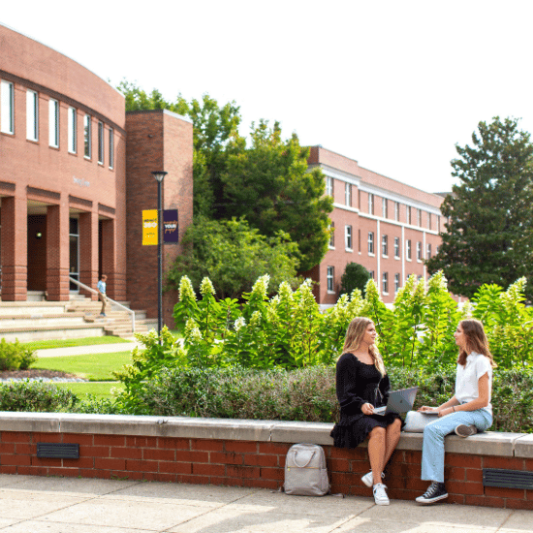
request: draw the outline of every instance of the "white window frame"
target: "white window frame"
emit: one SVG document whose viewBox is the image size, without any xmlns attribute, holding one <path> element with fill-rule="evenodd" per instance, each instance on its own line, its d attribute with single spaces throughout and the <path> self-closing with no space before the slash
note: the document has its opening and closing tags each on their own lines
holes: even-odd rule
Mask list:
<svg viewBox="0 0 533 533">
<path fill-rule="evenodd" d="M 0 131 L 13 136 L 15 132 L 14 111 L 14 83 L 2 80 L 0 84 L 0 103 L 1 107 L 0 111 L 1 117 Z"/>
<path fill-rule="evenodd" d="M 430 212 L 427 213 L 428 223 L 428 229 L 431 230 L 432 228 L 432 216 Z"/>
<path fill-rule="evenodd" d="M 39 97 L 37 92 L 28 89 L 26 92 L 26 139 L 32 141 L 39 141 Z"/>
<path fill-rule="evenodd" d="M 375 256 L 374 249 L 374 232 L 370 232 L 372 231 L 368 232 L 368 242 L 367 240 L 368 246 L 368 254 L 373 256 L 374 254 Z"/>
<path fill-rule="evenodd" d="M 105 153 L 104 136 L 104 132 L 105 130 L 103 122 L 99 121 L 98 124 L 98 163 L 103 165 L 104 163 Z"/>
<path fill-rule="evenodd" d="M 326 195 L 333 197 L 333 178 L 329 176 L 326 176 Z"/>
<path fill-rule="evenodd" d="M 388 294 L 388 272 L 383 272 L 382 277 L 382 290 L 383 294 Z"/>
<path fill-rule="evenodd" d="M 382 248 L 382 256 L 384 257 L 388 257 L 388 236 L 386 235 L 382 235 L 382 244 L 381 242 Z"/>
<path fill-rule="evenodd" d="M 418 216 L 417 223 L 418 227 L 422 227 L 422 210 L 420 209 L 418 209 L 418 211 L 417 218 Z"/>
<path fill-rule="evenodd" d="M 395 220 L 398 221 L 400 221 L 399 220 L 400 202 L 395 202 Z"/>
<path fill-rule="evenodd" d="M 383 218 L 387 219 L 388 217 L 388 200 L 385 198 L 383 198 L 382 201 L 382 214 Z"/>
<path fill-rule="evenodd" d="M 411 206 L 406 206 L 406 223 L 409 225 L 413 224 L 412 223 L 412 210 Z"/>
<path fill-rule="evenodd" d="M 417 261 L 421 262 L 422 260 L 422 243 L 419 241 L 417 241 Z"/>
<path fill-rule="evenodd" d="M 412 261 L 412 246 L 411 239 L 407 239 L 406 242 L 406 260 L 408 261 Z"/>
<path fill-rule="evenodd" d="M 329 248 L 331 249 L 335 249 L 335 224 L 333 220 L 329 226 L 330 231 L 331 230 L 333 230 L 330 235 Z"/>
<path fill-rule="evenodd" d="M 85 114 L 84 117 L 84 156 L 87 160 L 92 158 L 92 119 L 89 114 Z"/>
<path fill-rule="evenodd" d="M 426 257 L 427 259 L 431 259 L 432 248 L 431 243 L 428 243 L 427 246 L 426 253 Z"/>
<path fill-rule="evenodd" d="M 400 257 L 400 239 L 399 237 L 395 237 L 394 242 L 394 250 L 395 258 L 399 259 Z"/>
<path fill-rule="evenodd" d="M 109 128 L 108 132 L 109 138 L 109 168 L 112 169 L 114 168 L 114 129 L 110 128 Z"/>
<path fill-rule="evenodd" d="M 49 146 L 55 148 L 59 148 L 59 102 L 54 99 L 49 99 Z"/>
<path fill-rule="evenodd" d="M 334 288 L 334 266 L 327 266 L 327 273 L 326 277 L 327 281 L 327 292 L 331 294 L 331 293 L 335 293 Z"/>
<path fill-rule="evenodd" d="M 68 109 L 68 152 L 73 154 L 77 154 L 77 112 L 76 108 L 70 107 Z"/>
<path fill-rule="evenodd" d="M 352 226 L 350 225 L 345 225 L 345 247 L 346 251 L 350 251 L 351 253 L 353 250 L 353 237 Z"/>
<path fill-rule="evenodd" d="M 374 196 L 372 193 L 368 193 L 368 213 L 372 215 L 374 215 Z"/>
<path fill-rule="evenodd" d="M 397 273 L 395 275 L 395 294 L 397 293 L 400 287 L 400 275 L 401 274 Z"/>
<path fill-rule="evenodd" d="M 351 184 L 346 182 L 345 185 L 345 205 L 351 207 L 352 195 L 352 188 Z"/>
</svg>

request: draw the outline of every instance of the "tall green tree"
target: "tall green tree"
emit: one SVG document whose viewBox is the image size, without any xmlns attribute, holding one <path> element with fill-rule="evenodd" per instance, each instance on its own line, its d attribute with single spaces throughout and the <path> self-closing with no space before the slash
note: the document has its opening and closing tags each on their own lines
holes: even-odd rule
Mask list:
<svg viewBox="0 0 533 533">
<path fill-rule="evenodd" d="M 447 196 L 441 207 L 442 214 L 448 218 L 447 230 L 442 236 L 442 243 L 437 254 L 427 262 L 427 267 L 432 273 L 442 269 L 452 292 L 470 297 L 484 284 L 495 284 L 507 286 L 524 276 L 531 280 L 531 267 L 533 256 L 533 146 L 530 141 L 530 134 L 520 130 L 516 119 L 495 117 L 491 123 L 480 122 L 472 137 L 472 145 L 455 146 L 459 157 L 451 161 L 453 169 L 452 175 L 459 179 L 459 184 L 452 187 L 453 193 Z M 528 300 L 533 297 L 533 284 L 529 283 L 526 288 Z"/>
<path fill-rule="evenodd" d="M 328 214 L 333 210 L 332 198 L 324 195 L 325 181 L 323 173 L 318 169 L 308 172 L 307 161 L 310 149 L 300 146 L 298 138 L 294 133 L 287 141 L 282 139 L 280 125 L 276 122 L 271 129 L 266 121 L 261 121 L 256 125 L 252 124 L 251 144 L 248 149 L 243 147 L 244 140 L 228 143 L 226 169 L 221 176 L 224 187 L 224 217 L 243 216 L 264 235 L 273 236 L 280 230 L 289 234 L 292 240 L 298 244 L 300 255 L 299 272 L 307 271 L 320 262 L 327 250 L 330 235 Z"/>
</svg>

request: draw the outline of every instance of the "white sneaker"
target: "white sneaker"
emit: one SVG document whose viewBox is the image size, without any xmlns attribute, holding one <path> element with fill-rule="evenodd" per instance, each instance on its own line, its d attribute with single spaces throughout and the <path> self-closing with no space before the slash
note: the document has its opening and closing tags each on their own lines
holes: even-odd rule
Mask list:
<svg viewBox="0 0 533 533">
<path fill-rule="evenodd" d="M 361 479 L 361 480 L 367 487 L 372 488 L 373 484 L 373 478 L 372 471 L 370 471 L 370 472 L 364 475 Z M 385 477 L 385 475 L 383 471 L 381 475 L 382 479 L 386 478 Z"/>
<path fill-rule="evenodd" d="M 376 505 L 385 506 L 390 504 L 390 501 L 386 492 L 386 487 L 384 484 L 381 483 L 374 485 L 373 490 L 374 497 Z"/>
</svg>

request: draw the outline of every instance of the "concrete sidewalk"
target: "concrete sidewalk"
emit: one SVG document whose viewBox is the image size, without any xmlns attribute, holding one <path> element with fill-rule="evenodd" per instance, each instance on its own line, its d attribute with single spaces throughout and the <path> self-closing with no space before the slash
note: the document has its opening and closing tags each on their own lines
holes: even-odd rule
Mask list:
<svg viewBox="0 0 533 533">
<path fill-rule="evenodd" d="M 125 343 L 119 343 L 71 347 L 46 349 L 36 350 L 35 353 L 39 358 L 52 357 L 83 355 L 101 353 L 112 353 L 117 352 L 132 351 L 135 347 L 144 348 L 142 344 L 132 340 L 131 342 Z"/>
<path fill-rule="evenodd" d="M 159 532 L 180 533 L 280 532 L 295 533 L 373 533 L 470 533 L 481 532 L 522 533 L 533 530 L 533 512 L 442 504 L 424 507 L 409 501 L 392 501 L 390 507 L 376 507 L 372 498 L 327 496 L 322 498 L 296 497 L 266 490 L 214 486 L 89 479 L 0 475 L 0 531 L 12 533 L 137 533 Z"/>
</svg>

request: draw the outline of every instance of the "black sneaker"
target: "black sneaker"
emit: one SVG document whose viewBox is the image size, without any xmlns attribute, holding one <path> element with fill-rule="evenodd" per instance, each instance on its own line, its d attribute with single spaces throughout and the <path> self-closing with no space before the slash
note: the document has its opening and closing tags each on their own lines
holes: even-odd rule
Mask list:
<svg viewBox="0 0 533 533">
<path fill-rule="evenodd" d="M 448 493 L 446 491 L 445 484 L 437 482 L 432 482 L 425 493 L 425 494 L 415 499 L 419 503 L 426 504 L 430 504 L 446 498 L 448 497 Z"/>
<path fill-rule="evenodd" d="M 477 433 L 478 431 L 475 425 L 470 425 L 460 424 L 462 425 L 458 425 L 455 429 L 455 434 L 461 437 L 465 438 L 473 435 Z"/>
</svg>

